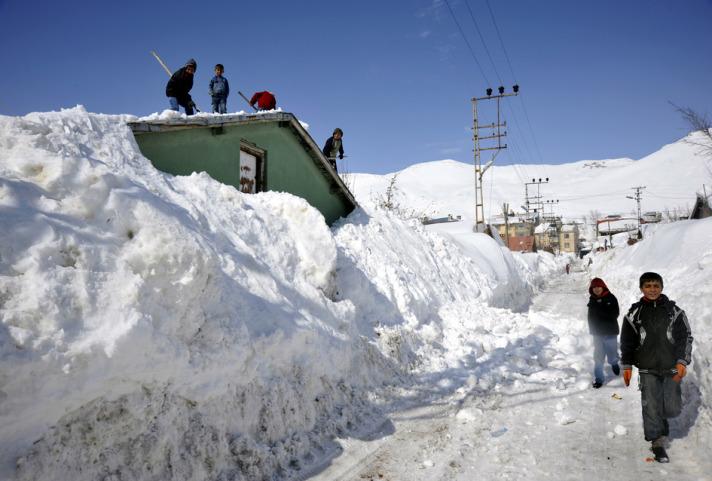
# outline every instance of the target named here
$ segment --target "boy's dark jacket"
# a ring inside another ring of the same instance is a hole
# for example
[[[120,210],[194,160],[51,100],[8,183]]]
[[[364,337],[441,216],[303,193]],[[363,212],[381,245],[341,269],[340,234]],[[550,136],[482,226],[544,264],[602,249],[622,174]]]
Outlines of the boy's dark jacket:
[[[323,154],[328,158],[330,158],[334,140],[333,136],[328,138],[322,150]],[[339,158],[343,158],[344,151],[343,148],[343,142],[342,142],[339,147]]]
[[[691,352],[693,339],[685,312],[663,294],[657,300],[653,301],[643,299],[633,304],[624,319],[620,340],[621,354],[621,363],[625,369],[635,364],[639,369],[661,374],[670,374],[677,363],[688,365],[691,361]]]
[[[188,92],[192,89],[193,83],[193,75],[187,74],[184,72],[186,67],[182,67],[173,74],[166,85],[166,97],[175,97],[180,105],[187,105],[193,100]]]
[[[588,304],[588,323],[590,335],[617,335],[619,332],[618,317],[620,312],[617,299],[613,294],[609,292],[602,280],[597,279],[604,290],[600,297],[593,294],[593,287],[589,287],[590,298]]]

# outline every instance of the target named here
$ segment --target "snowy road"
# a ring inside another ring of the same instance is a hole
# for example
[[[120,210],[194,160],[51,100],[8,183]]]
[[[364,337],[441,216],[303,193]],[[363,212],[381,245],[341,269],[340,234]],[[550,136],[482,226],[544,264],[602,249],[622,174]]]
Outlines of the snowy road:
[[[671,423],[671,464],[655,464],[643,438],[639,393],[636,387],[625,388],[620,377],[613,377],[607,366],[607,383],[599,390],[591,389],[592,349],[585,321],[587,278],[584,273],[575,273],[557,280],[538,296],[527,314],[531,332],[519,332],[522,343],[508,343],[508,356],[529,356],[538,362],[525,362],[520,372],[512,372],[505,381],[485,390],[473,382],[444,397],[431,397],[416,407],[390,412],[391,423],[381,432],[372,433],[372,440],[345,439],[340,441],[344,451],[309,481],[341,481],[388,480],[392,481],[505,479],[518,480],[631,480],[650,479],[695,480],[712,479],[709,451],[696,437],[694,426],[696,421],[696,394],[689,381],[685,393],[687,405],[682,415]],[[427,385],[419,388],[427,393]]]

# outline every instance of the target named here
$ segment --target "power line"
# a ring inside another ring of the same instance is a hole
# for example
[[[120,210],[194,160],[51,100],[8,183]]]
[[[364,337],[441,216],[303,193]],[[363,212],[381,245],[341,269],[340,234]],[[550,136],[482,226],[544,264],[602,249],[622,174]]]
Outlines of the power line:
[[[496,21],[495,16],[488,0],[485,1],[488,9],[499,40],[513,78],[516,84],[517,82],[516,76],[506,48],[499,28]],[[520,98],[525,116],[534,144],[540,163],[544,163],[536,138],[523,97]]]
[[[526,120],[530,130],[532,133],[532,140],[533,138],[535,148],[538,155],[541,163],[544,163],[538,144],[536,140],[536,135],[533,134],[533,129],[531,124],[526,106],[522,97],[520,100],[521,101]]]
[[[487,46],[487,44],[480,30],[476,20],[471,9],[467,0],[464,1],[467,8],[473,23],[487,55],[493,68],[496,75],[499,80],[500,85],[504,84],[501,77],[498,72],[494,61]]]
[[[445,4],[446,4],[450,13],[462,36],[469,49],[470,53],[481,73],[487,85],[491,85],[481,65],[476,56],[472,47],[467,39],[464,32],[459,23],[448,1],[449,0],[445,0]]]
[[[494,26],[507,62],[509,66],[510,71],[515,82],[518,83],[510,60],[497,24],[492,10],[488,0],[486,0],[486,4],[488,9]]]

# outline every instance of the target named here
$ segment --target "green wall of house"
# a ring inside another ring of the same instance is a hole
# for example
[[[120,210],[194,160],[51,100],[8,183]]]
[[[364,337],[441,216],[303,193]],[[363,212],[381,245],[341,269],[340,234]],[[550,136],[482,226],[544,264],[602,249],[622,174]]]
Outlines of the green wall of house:
[[[136,131],[135,136],[142,153],[160,170],[176,175],[189,175],[193,172],[204,171],[216,180],[239,188],[240,171],[239,164],[241,139],[265,151],[266,170],[264,177],[265,185],[263,190],[288,192],[303,198],[320,211],[329,225],[340,217],[348,215],[354,207],[351,202],[343,193],[322,164],[314,159],[305,140],[294,132],[287,122],[274,121],[232,125],[220,127],[196,127],[144,133]]]

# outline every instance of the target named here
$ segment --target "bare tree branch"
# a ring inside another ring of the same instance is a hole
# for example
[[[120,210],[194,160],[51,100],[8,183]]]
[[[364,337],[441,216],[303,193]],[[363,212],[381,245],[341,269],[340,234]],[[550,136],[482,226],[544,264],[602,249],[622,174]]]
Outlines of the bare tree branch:
[[[701,132],[706,138],[704,143],[694,142],[690,142],[695,145],[699,145],[704,147],[712,153],[712,123],[706,115],[697,112],[691,108],[678,106],[672,102],[669,102],[682,117],[685,122],[691,127],[693,132]]]
[[[701,114],[688,107],[681,107],[671,102],[669,102],[682,117],[685,122],[691,127],[692,131],[701,133],[703,136],[702,142],[688,139],[690,138],[685,139],[686,144],[687,143],[701,148],[703,155],[709,159],[712,159],[712,123],[705,114]],[[708,164],[705,166],[712,177],[712,166]]]

